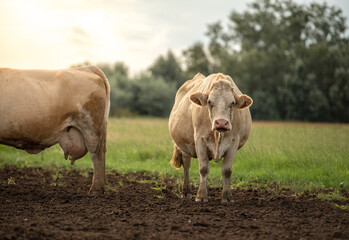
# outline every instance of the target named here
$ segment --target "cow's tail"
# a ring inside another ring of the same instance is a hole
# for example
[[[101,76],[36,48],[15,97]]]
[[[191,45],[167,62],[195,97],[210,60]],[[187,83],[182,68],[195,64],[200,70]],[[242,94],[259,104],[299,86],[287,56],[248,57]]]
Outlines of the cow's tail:
[[[170,162],[171,165],[178,169],[180,168],[183,163],[182,158],[182,154],[181,152],[175,144],[174,145],[174,149],[171,161]]]
[[[103,80],[106,92],[106,101],[104,117],[103,122],[100,128],[100,132],[102,137],[103,135],[103,139],[100,139],[100,142],[99,151],[104,151],[105,154],[106,150],[106,132],[108,120],[110,109],[110,86],[107,78],[103,71],[98,67],[96,66],[89,66],[89,68],[92,72],[101,77],[102,81]]]

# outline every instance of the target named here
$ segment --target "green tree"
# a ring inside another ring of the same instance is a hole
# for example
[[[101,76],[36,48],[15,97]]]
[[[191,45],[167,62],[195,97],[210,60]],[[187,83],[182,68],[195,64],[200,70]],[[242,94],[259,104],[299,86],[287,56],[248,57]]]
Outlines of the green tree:
[[[132,102],[135,94],[132,90],[132,84],[129,74],[128,68],[123,62],[117,62],[113,64],[102,63],[104,64],[98,64],[98,65],[106,75],[109,81],[110,85],[111,93],[110,99],[111,103],[110,110],[111,115],[116,116],[130,115],[133,102]]]
[[[174,84],[177,88],[181,86],[182,85],[184,81],[183,72],[179,62],[173,53],[169,49],[166,56],[159,56],[155,61],[149,68],[149,70],[151,73],[155,78],[160,77],[167,83]]]
[[[133,80],[134,86],[133,84],[134,99],[133,97],[132,111],[139,113],[141,115],[155,116],[164,117],[168,117],[171,110],[173,104],[176,91],[175,85],[167,83],[162,77],[154,77],[146,73],[142,73]]]
[[[228,27],[224,29],[220,22],[209,25],[207,35],[210,39],[208,47],[215,71],[231,75],[242,90],[254,98],[254,104],[251,109],[255,119],[288,119],[314,121],[336,121],[349,122],[349,116],[349,98],[348,93],[349,77],[348,65],[349,39],[346,31],[345,18],[340,9],[323,4],[314,3],[307,5],[296,3],[290,0],[264,0],[251,2],[248,10],[242,13],[234,11],[230,14]]]
[[[209,58],[204,48],[204,45],[200,42],[196,42],[198,43],[195,43],[187,49],[183,51],[184,62],[186,69],[186,77],[190,79],[194,76],[199,72],[205,75],[209,75],[211,66],[210,63]]]

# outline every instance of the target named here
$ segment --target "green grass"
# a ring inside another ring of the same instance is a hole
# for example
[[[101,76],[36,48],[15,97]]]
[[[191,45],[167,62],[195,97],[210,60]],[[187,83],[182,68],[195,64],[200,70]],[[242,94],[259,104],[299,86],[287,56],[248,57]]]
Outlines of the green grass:
[[[349,199],[342,195],[339,191],[336,190],[331,192],[325,193],[325,192],[317,194],[317,198],[322,199],[329,201],[335,206],[343,210],[349,210],[349,206],[348,204],[342,205],[332,201],[336,200],[340,200],[345,201],[349,200]]]
[[[331,201],[332,200],[347,200],[349,199],[341,195],[338,191],[333,191],[335,192],[324,193],[320,193],[316,196],[320,199],[323,199]]]
[[[349,125],[329,124],[277,123],[257,123],[253,125],[251,136],[243,148],[238,151],[233,166],[232,183],[236,186],[246,186],[250,185],[264,188],[273,183],[277,183],[283,189],[292,189],[296,191],[310,191],[321,188],[328,189],[349,190]],[[174,148],[168,130],[168,119],[117,119],[113,118],[109,120],[108,135],[107,169],[114,169],[122,173],[140,171],[144,172],[157,173],[160,177],[166,175],[174,177],[182,177],[183,171],[172,168],[169,163]],[[52,147],[36,155],[31,155],[23,151],[0,145],[0,166],[7,165],[54,168],[63,167],[70,169],[92,169],[92,164],[88,155],[77,161],[72,167],[69,161],[65,161],[62,150],[57,146]],[[209,185],[214,186],[221,186],[222,179],[221,174],[221,162],[217,163],[211,162],[211,168],[209,176]],[[190,173],[193,184],[197,186],[199,178],[197,159],[193,159]]]

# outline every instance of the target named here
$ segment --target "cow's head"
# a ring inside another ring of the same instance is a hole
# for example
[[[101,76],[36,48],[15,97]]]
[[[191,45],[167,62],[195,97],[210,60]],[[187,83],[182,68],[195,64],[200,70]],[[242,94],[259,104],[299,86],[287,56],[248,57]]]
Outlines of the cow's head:
[[[212,126],[212,130],[216,130],[222,132],[230,131],[232,128],[233,112],[234,108],[239,109],[243,109],[248,107],[252,104],[252,100],[249,96],[245,95],[238,95],[234,92],[234,88],[231,82],[224,79],[220,79],[214,82],[210,90],[206,93],[197,92],[192,94],[189,99],[196,104],[202,107],[207,107]]]

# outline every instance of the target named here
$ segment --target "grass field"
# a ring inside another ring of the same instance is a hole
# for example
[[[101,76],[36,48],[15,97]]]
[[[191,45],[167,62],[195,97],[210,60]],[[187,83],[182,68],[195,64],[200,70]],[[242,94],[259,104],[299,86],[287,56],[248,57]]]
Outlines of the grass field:
[[[249,139],[243,148],[238,151],[233,166],[232,183],[236,186],[249,186],[257,185],[261,188],[266,187],[271,184],[277,185],[283,188],[291,188],[296,191],[311,191],[320,188],[349,190],[349,125],[339,124],[280,123],[266,122],[255,122]],[[168,119],[116,119],[112,118],[109,122],[108,129],[108,135],[107,170],[115,169],[120,172],[143,171],[156,173],[160,176],[165,175],[178,178],[180,182],[184,170],[176,170],[168,164],[172,155],[173,145],[168,130]],[[36,155],[31,155],[23,151],[0,145],[0,166],[7,165],[16,165],[20,167],[44,167],[49,168],[64,167],[70,169],[92,169],[92,163],[88,155],[77,161],[72,167],[69,161],[65,161],[62,150],[57,146],[52,147]],[[221,162],[217,163],[211,162],[211,170],[209,176],[209,185],[214,186],[221,186]],[[199,177],[197,160],[193,159],[190,173],[193,184],[197,186]]]

